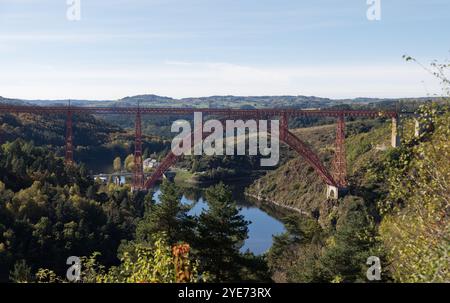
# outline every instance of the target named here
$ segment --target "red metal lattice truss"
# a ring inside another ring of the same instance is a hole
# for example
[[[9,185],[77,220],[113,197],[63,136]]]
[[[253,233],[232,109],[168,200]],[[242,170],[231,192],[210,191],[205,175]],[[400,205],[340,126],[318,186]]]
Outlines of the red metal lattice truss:
[[[0,105],[0,113],[63,114],[67,114],[66,135],[66,161],[70,164],[73,160],[73,147],[72,118],[73,114],[119,114],[136,115],[135,166],[133,185],[136,189],[149,188],[160,178],[167,169],[175,163],[178,157],[170,152],[152,176],[144,182],[144,178],[142,170],[142,144],[141,115],[188,115],[197,112],[224,117],[230,117],[242,119],[269,119],[275,117],[280,117],[280,139],[299,153],[315,170],[327,184],[337,186],[346,186],[346,174],[344,140],[344,117],[383,117],[398,118],[398,113],[394,111],[354,110],[328,110],[316,109],[312,110],[292,109],[239,109],[217,108],[166,108],[106,107],[42,106],[32,106]],[[307,145],[288,130],[288,118],[301,116],[328,117],[338,117],[338,127],[336,135],[336,152],[333,164],[334,172],[334,178],[322,164],[317,155],[307,147]]]
[[[304,158],[314,169],[326,184],[337,186],[337,184],[331,175],[321,162],[317,155],[301,140],[287,129],[287,121],[282,121],[280,128],[280,140],[292,148]],[[168,169],[176,163],[180,156],[175,155],[171,150],[166,157],[155,171],[146,181],[143,188],[149,189],[152,188]],[[182,152],[184,153],[193,148],[191,146],[182,146]],[[203,140],[207,137],[209,133],[203,133]],[[187,136],[191,136],[193,139],[194,133],[193,132]],[[266,130],[270,133],[270,129]]]
[[[142,138],[141,117],[139,107],[136,115],[135,126],[135,139],[134,162],[134,167],[133,182],[132,186],[134,190],[142,190],[144,185],[143,159],[142,158]]]
[[[174,154],[172,150],[171,150],[161,163],[148,179],[145,181],[144,188],[149,189],[153,187],[156,183],[170,167],[174,165],[180,157]],[[185,137],[191,137],[191,146],[182,146],[180,150],[180,154],[185,154],[192,149],[194,143],[194,134],[198,131],[202,131],[197,128]],[[210,134],[206,132],[202,132],[202,139],[204,139]]]
[[[335,143],[335,153],[333,161],[333,176],[339,188],[345,188],[347,185],[347,167],[346,163],[345,140],[345,120],[344,116],[339,116],[337,123]]]
[[[292,133],[288,129],[286,132],[286,136],[284,139],[280,138],[284,142],[302,156],[314,169],[323,180],[326,184],[330,185],[337,186],[337,184],[331,175],[328,171],[323,165],[318,157],[305,143]]]
[[[81,107],[71,106],[70,111],[75,114],[123,114],[136,115],[139,109],[141,115],[181,115],[192,114],[196,112],[201,112],[205,114],[224,116],[238,116],[242,118],[250,118],[267,117],[265,118],[278,117],[284,115],[288,117],[312,116],[327,117],[337,117],[341,116],[350,117],[376,117],[380,116],[387,117],[397,117],[397,112],[393,111],[357,110],[337,110],[317,109],[313,110],[291,109],[239,109],[217,108],[149,108],[123,107]],[[65,106],[28,106],[6,105],[0,105],[0,113],[25,113],[48,114],[66,114],[69,108]]]

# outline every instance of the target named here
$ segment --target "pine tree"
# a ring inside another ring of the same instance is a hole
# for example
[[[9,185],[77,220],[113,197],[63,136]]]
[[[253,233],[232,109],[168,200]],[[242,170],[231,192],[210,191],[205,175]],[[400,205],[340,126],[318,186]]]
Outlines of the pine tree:
[[[185,241],[189,243],[193,233],[192,229],[194,225],[194,219],[190,216],[188,214],[190,207],[186,206],[181,203],[181,195],[178,189],[172,182],[164,181],[161,187],[160,203],[151,203],[147,209],[143,219],[138,224],[136,230],[136,238],[137,242],[152,242],[155,235],[162,232],[166,233],[166,237],[169,244],[174,244],[180,241]]]
[[[342,202],[346,209],[337,222],[336,232],[327,245],[322,256],[319,261],[319,276],[316,280],[326,282],[361,282],[366,281],[366,272],[367,268],[366,263],[368,257],[373,255],[384,259],[384,256],[377,246],[377,242],[375,236],[375,230],[372,218],[367,213],[367,209],[362,198],[351,196],[346,196]]]
[[[235,281],[239,280],[239,272],[241,257],[239,250],[242,246],[244,241],[247,237],[249,222],[244,220],[243,216],[239,214],[240,209],[238,208],[233,200],[231,191],[222,183],[210,188],[206,191],[206,199],[210,208],[199,216],[198,229],[199,238],[197,246],[203,269],[209,272],[213,281],[217,282],[228,281]]]

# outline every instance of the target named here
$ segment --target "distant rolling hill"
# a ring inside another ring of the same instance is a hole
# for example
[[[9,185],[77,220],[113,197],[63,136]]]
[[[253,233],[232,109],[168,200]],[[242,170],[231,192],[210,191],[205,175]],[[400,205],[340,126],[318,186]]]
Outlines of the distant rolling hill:
[[[138,102],[144,107],[199,107],[228,108],[266,108],[270,107],[277,108],[323,108],[348,104],[373,105],[380,103],[387,104],[401,100],[409,102],[422,102],[430,98],[416,98],[394,99],[366,98],[344,99],[333,99],[310,96],[215,96],[178,99],[150,94],[145,95],[130,96],[115,100],[102,100],[98,101],[90,100],[71,100],[71,104],[75,106],[116,106],[120,107],[129,106],[136,106]],[[67,105],[70,100],[30,100],[12,99],[0,97],[0,104],[11,104],[22,105],[31,104],[43,106],[46,105]]]

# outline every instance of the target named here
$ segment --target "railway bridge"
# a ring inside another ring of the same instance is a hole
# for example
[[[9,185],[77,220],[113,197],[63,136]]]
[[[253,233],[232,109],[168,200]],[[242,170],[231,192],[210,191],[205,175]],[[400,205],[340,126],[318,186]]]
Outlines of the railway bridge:
[[[66,106],[33,106],[11,105],[0,105],[0,114],[4,113],[17,114],[21,113],[38,114],[50,114],[66,115],[65,160],[68,164],[73,163],[73,115],[107,115],[111,114],[129,115],[135,117],[135,143],[134,158],[135,164],[132,185],[132,190],[143,190],[150,189],[177,160],[178,156],[171,152],[167,155],[160,165],[150,176],[146,177],[143,171],[142,146],[142,133],[141,120],[142,116],[181,115],[185,116],[200,112],[205,116],[212,116],[224,119],[257,120],[279,119],[279,139],[297,152],[315,171],[327,186],[327,198],[336,199],[347,187],[347,173],[345,147],[345,122],[347,117],[364,117],[371,118],[382,117],[391,118],[392,124],[391,146],[396,147],[401,143],[398,130],[399,122],[399,114],[395,111],[353,110],[318,109],[309,110],[301,109],[268,108],[258,109],[206,108],[186,108],[160,107],[156,108],[142,107],[95,107],[73,106]],[[325,166],[314,151],[303,141],[291,132],[288,126],[289,120],[298,117],[331,117],[336,119],[335,151],[331,169]]]

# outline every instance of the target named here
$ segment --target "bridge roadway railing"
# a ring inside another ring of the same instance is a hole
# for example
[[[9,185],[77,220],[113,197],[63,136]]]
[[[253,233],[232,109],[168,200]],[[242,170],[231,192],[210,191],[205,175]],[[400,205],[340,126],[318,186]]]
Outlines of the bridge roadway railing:
[[[181,115],[192,114],[196,112],[201,112],[205,114],[246,118],[268,117],[273,117],[285,115],[289,117],[314,116],[315,117],[337,117],[341,116],[348,117],[386,117],[393,118],[398,116],[398,112],[392,111],[360,110],[341,110],[319,109],[310,110],[304,109],[283,109],[273,108],[251,109],[215,108],[186,108],[154,107],[150,108],[122,107],[105,107],[55,106],[28,106],[6,105],[0,105],[0,113],[25,113],[48,114],[65,114],[69,111],[72,113],[95,114],[120,114],[135,115],[139,110],[141,115]]]

